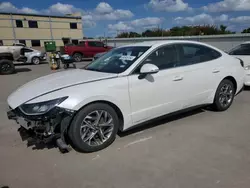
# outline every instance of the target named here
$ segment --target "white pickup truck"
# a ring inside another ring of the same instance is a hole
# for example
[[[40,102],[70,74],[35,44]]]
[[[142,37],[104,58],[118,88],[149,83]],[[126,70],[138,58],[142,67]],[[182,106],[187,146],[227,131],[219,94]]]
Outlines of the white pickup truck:
[[[15,72],[15,67],[13,63],[13,61],[22,61],[20,60],[25,59],[23,47],[21,46],[0,46],[0,74],[11,74]]]

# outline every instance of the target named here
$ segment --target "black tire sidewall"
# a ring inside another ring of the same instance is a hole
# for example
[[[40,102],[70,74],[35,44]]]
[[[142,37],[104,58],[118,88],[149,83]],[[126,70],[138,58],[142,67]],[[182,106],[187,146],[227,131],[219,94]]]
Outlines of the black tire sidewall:
[[[0,60],[0,74],[4,75],[9,74],[13,74],[15,71],[15,67],[12,61],[8,60]],[[10,67],[8,71],[2,72],[2,67],[4,64],[8,64]]]
[[[39,65],[40,64],[40,59],[38,57],[33,57],[32,59],[32,63],[35,65]],[[39,63],[38,64],[34,63],[34,59],[36,59],[37,58],[39,61]]]
[[[227,79],[226,79],[222,81],[219,85],[216,91],[216,92],[214,100],[214,109],[217,111],[224,111],[226,110],[232,105],[234,98],[236,90],[236,89],[233,83],[231,83],[233,82]],[[220,104],[219,99],[219,95],[221,88],[226,84],[230,84],[233,89],[233,97],[230,103],[230,104],[225,107]]]
[[[76,53],[73,55],[73,59],[77,62],[78,62],[82,61],[83,55],[80,53]],[[76,56],[80,56],[82,58],[80,60],[76,60],[75,57]]]
[[[118,132],[119,124],[119,120],[117,114],[113,108],[110,105],[102,103],[95,103],[89,105],[85,107],[77,113],[75,117],[74,117],[69,129],[68,135],[71,141],[72,146],[78,151],[83,152],[93,152],[101,150],[107,147],[115,140],[117,132]],[[80,128],[82,121],[90,112],[91,112],[97,110],[104,110],[108,112],[112,117],[114,122],[114,129],[111,136],[110,137],[106,142],[99,146],[90,146],[82,141],[80,134]]]

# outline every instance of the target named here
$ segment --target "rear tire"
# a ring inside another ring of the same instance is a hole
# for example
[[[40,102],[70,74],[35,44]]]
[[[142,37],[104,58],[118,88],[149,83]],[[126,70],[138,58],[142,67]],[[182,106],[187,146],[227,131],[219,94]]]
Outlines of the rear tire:
[[[73,55],[73,59],[77,62],[78,62],[82,61],[83,57],[84,56],[80,53],[76,53]]]
[[[72,145],[77,151],[84,152],[95,152],[103,149],[109,146],[115,140],[119,125],[119,120],[117,115],[114,109],[110,106],[106,104],[102,103],[95,103],[87,106],[80,110],[74,118],[69,128],[68,135],[71,141]]]
[[[234,85],[231,80],[225,79],[219,85],[216,92],[213,105],[213,109],[216,111],[224,111],[228,109],[231,105],[234,99],[235,94],[236,90],[235,86]]]
[[[15,67],[12,61],[5,59],[4,60],[0,60],[0,74],[5,75],[9,74],[13,74],[15,71]]]

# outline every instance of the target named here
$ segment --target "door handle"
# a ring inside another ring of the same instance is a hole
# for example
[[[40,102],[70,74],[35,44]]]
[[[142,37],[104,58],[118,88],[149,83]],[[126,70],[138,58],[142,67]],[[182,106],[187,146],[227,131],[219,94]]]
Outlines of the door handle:
[[[211,72],[214,73],[219,73],[221,71],[217,69],[215,69]]]
[[[183,77],[181,76],[177,76],[173,78],[173,81],[179,81],[183,80]]]

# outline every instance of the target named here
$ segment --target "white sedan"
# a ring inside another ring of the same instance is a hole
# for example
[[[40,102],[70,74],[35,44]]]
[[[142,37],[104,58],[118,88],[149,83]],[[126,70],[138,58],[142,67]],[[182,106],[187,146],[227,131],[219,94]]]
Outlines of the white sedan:
[[[248,41],[249,42],[245,42],[237,46],[231,50],[230,49],[229,54],[235,57],[239,58],[243,61],[245,70],[246,77],[245,78],[245,84],[246,86],[250,86],[250,42]]]
[[[243,88],[244,80],[244,69],[239,59],[233,57],[214,47],[202,43],[187,41],[155,41],[132,44],[114,49],[99,58],[84,68],[56,73],[34,80],[19,88],[7,98],[10,109],[8,117],[17,121],[23,131],[28,130],[34,134],[36,139],[45,142],[56,139],[60,149],[67,149],[67,139],[80,152],[92,152],[100,150],[110,145],[115,139],[118,130],[125,131],[139,124],[167,114],[185,109],[202,105],[212,105],[215,110],[220,111],[227,110],[231,105],[236,94]]]

